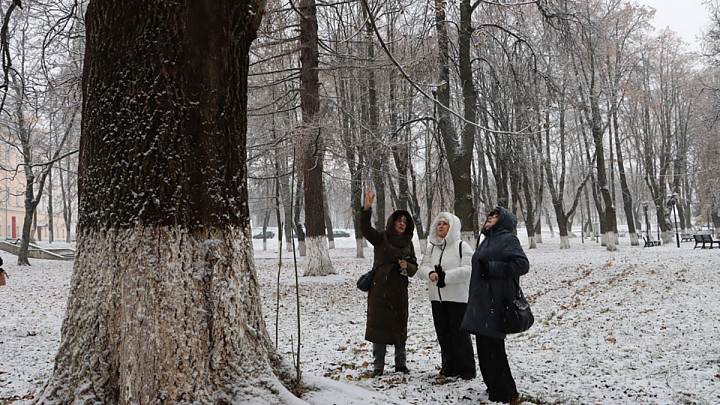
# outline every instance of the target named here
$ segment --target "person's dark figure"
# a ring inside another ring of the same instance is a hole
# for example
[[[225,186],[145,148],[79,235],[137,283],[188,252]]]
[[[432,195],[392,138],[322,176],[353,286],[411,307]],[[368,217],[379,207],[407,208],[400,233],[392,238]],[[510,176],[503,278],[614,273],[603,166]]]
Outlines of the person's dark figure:
[[[9,274],[1,267],[0,268],[0,286],[6,285],[6,278],[9,278]],[[0,258],[0,266],[4,265],[3,264],[3,261],[1,257]]]
[[[397,210],[388,218],[385,230],[381,231],[374,229],[371,225],[371,205],[375,196],[368,187],[360,222],[362,235],[374,246],[373,265],[376,269],[368,295],[365,339],[373,343],[373,378],[383,374],[386,350],[386,345],[391,344],[395,346],[395,372],[409,373],[406,363],[406,349],[408,313],[408,278],[414,276],[418,267],[412,241],[414,224],[409,213],[403,210]]]
[[[486,236],[473,255],[468,305],[462,324],[463,328],[476,335],[476,341],[480,371],[488,390],[489,399],[496,402],[517,403],[519,395],[509,367],[504,341],[506,334],[500,330],[500,323],[506,295],[515,296],[506,293],[506,288],[515,289],[514,279],[519,281],[519,277],[529,272],[529,262],[514,232],[517,224],[517,218],[503,207],[497,207],[490,212],[481,233]]]

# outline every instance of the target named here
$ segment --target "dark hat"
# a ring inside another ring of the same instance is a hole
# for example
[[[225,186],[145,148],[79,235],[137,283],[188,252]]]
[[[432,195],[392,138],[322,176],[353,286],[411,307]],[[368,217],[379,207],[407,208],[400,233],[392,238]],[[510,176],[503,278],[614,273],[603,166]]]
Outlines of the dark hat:
[[[488,213],[488,218],[489,216],[498,215],[499,217],[500,211],[500,210],[496,208],[495,208]]]

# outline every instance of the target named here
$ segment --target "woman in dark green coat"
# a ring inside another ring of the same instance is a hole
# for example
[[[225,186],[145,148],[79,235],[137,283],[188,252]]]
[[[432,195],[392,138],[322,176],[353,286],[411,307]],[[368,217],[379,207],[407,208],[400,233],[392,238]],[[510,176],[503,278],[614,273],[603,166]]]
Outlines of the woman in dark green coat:
[[[396,210],[387,220],[386,228],[382,231],[374,229],[371,225],[371,206],[375,196],[368,186],[360,224],[363,236],[374,246],[374,256],[373,265],[376,269],[368,296],[365,339],[373,343],[374,364],[373,369],[373,378],[383,374],[386,349],[386,345],[391,344],[395,346],[395,371],[407,373],[405,343],[407,339],[408,305],[408,278],[414,276],[418,267],[412,241],[414,224],[409,213],[403,210]]]

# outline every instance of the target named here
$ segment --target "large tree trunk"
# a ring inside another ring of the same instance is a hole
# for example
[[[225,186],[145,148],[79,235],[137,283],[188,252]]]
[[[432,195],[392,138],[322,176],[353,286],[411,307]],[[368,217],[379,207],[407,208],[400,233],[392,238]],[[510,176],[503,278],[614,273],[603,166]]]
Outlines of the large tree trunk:
[[[320,102],[319,98],[318,59],[318,32],[315,0],[302,0],[299,4],[299,10],[301,14],[300,22],[301,68],[300,74],[301,90],[300,94],[303,124],[301,148],[304,178],[304,192],[307,258],[304,276],[322,276],[335,273],[329,255],[327,241],[325,237],[324,198],[322,191],[322,180],[324,145],[322,133],[319,121],[319,110]]]
[[[446,84],[439,87],[437,91],[437,100],[441,106],[438,108],[439,120],[438,127],[440,132],[452,179],[454,200],[453,208],[461,223],[462,238],[470,243],[474,238],[473,224],[474,214],[472,187],[470,174],[475,128],[474,124],[476,116],[476,98],[473,84],[470,55],[471,17],[472,9],[469,1],[465,0],[461,3],[461,26],[459,38],[460,78],[463,90],[464,117],[465,121],[460,138],[453,124],[449,110],[451,106],[450,99],[450,49],[448,29],[449,23],[446,19],[445,8],[441,1],[436,0],[437,11],[435,17],[436,29],[438,33],[439,71],[439,82]]]
[[[87,43],[83,81],[84,98],[80,158],[78,251],[54,374],[39,396],[39,403],[110,404],[190,403],[288,403],[293,398],[280,382],[289,370],[273,350],[263,319],[249,233],[245,160],[248,53],[263,11],[260,2],[198,1],[189,5],[152,0],[127,2],[91,1],[87,13]]]
[[[480,3],[475,1],[473,6],[470,0],[462,0],[460,10],[460,29],[458,37],[459,61],[459,71],[463,97],[464,121],[461,134],[459,147],[448,156],[454,164],[449,165],[453,177],[454,193],[454,207],[455,213],[461,221],[462,240],[472,244],[476,238],[474,223],[476,219],[471,174],[471,169],[473,153],[473,146],[477,130],[475,124],[477,117],[477,93],[474,87],[472,58],[470,52],[472,48],[471,41],[473,30],[472,15],[474,8]]]

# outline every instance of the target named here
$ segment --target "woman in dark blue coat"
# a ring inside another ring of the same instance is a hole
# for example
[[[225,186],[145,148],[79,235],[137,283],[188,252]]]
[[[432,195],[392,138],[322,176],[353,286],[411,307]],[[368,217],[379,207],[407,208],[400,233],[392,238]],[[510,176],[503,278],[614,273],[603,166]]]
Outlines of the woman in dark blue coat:
[[[517,218],[503,207],[497,207],[490,212],[482,230],[485,237],[476,250],[472,259],[472,271],[469,290],[468,306],[461,326],[476,336],[476,341],[480,371],[488,390],[490,400],[508,403],[517,402],[518,392],[508,364],[504,341],[505,335],[499,327],[506,296],[514,296],[514,279],[519,281],[519,276],[526,274],[529,269],[529,262],[515,234]],[[507,289],[513,289],[512,293],[508,294]]]

